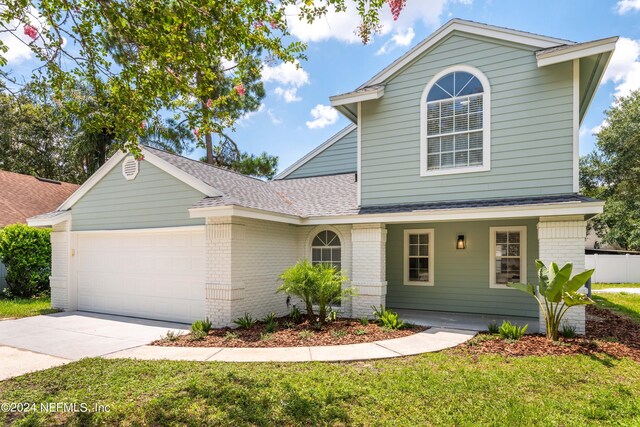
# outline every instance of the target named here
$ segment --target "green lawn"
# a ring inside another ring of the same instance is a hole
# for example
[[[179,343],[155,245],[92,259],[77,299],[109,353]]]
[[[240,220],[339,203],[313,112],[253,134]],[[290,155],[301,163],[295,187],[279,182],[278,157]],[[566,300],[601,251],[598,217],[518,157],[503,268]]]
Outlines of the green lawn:
[[[373,362],[343,363],[262,364],[86,359],[65,366],[30,374],[0,383],[0,402],[59,402],[109,406],[109,413],[58,413],[0,414],[0,423],[23,425],[283,425],[378,425],[385,426],[448,425],[543,426],[640,425],[640,367],[630,359],[578,356],[506,358],[497,356],[469,356],[447,351],[414,357]]]
[[[593,283],[592,285],[592,289],[595,290],[603,289],[618,288],[640,288],[640,283],[617,283],[613,284],[609,283]]]
[[[18,318],[53,313],[59,311],[51,308],[50,297],[43,297],[41,298],[34,298],[28,299],[24,298],[16,299],[0,299],[0,319],[13,318]]]
[[[620,314],[625,315],[634,319],[640,321],[640,294],[631,294],[622,292],[624,293],[603,293],[593,294],[593,298],[599,306],[607,308]]]

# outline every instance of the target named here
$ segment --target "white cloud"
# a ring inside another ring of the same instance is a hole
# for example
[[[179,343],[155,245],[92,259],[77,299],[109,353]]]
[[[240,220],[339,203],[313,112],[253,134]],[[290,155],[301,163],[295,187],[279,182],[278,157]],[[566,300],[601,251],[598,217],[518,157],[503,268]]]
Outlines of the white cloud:
[[[286,103],[290,103],[299,101],[303,98],[297,96],[297,89],[299,88],[294,87],[286,88],[280,87],[276,87],[274,91],[275,94],[284,99]]]
[[[310,113],[314,120],[305,122],[309,129],[320,129],[333,124],[336,123],[339,117],[338,112],[333,107],[321,104],[317,104],[310,112]]]
[[[279,83],[281,86],[276,87],[275,94],[284,99],[288,103],[299,101],[302,99],[296,94],[299,88],[309,83],[309,74],[301,67],[297,64],[293,63],[282,63],[273,67],[267,65],[263,67],[262,73],[262,77],[265,82],[272,82]]]
[[[353,0],[346,0],[347,9],[343,12],[336,12],[331,9],[326,15],[310,24],[298,18],[296,6],[289,6],[286,10],[289,29],[292,35],[305,42],[316,42],[333,39],[349,43],[361,42],[355,31],[360,23],[360,18]],[[421,22],[430,29],[441,24],[440,19],[447,5],[453,3],[471,4],[473,0],[412,0],[407,2],[397,21],[393,20],[389,6],[383,5],[380,15],[380,35],[384,36],[395,30],[395,34],[406,34],[409,28],[413,28],[417,22]]]
[[[409,46],[415,37],[414,29],[410,27],[403,33],[399,31],[394,34],[391,39],[385,42],[383,46],[376,51],[376,55],[382,55],[390,52],[397,47],[404,47]]]
[[[285,85],[300,87],[309,83],[309,75],[303,68],[294,63],[282,63],[274,67],[268,66],[264,66],[262,72],[262,77],[265,82],[276,82]]]
[[[617,42],[615,51],[603,78],[602,83],[613,82],[615,85],[615,97],[625,96],[634,90],[640,89],[640,41],[622,37]]]
[[[279,125],[283,123],[283,120],[278,117],[272,109],[268,109],[267,112],[268,115],[271,120],[272,124],[277,125]]]
[[[598,133],[602,130],[602,128],[608,125],[608,123],[606,119],[605,119],[598,125],[592,128],[588,128],[582,127],[579,132],[580,136],[581,137],[585,137],[594,135]]]
[[[621,0],[617,2],[616,7],[618,14],[622,15],[628,12],[633,11],[640,11],[640,0]]]

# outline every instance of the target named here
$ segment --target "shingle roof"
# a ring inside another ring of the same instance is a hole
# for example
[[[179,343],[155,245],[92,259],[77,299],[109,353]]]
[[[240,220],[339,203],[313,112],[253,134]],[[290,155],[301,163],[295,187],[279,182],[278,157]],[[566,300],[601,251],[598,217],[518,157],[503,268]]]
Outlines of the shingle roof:
[[[415,204],[382,205],[378,206],[369,206],[361,208],[359,214],[402,213],[433,210],[496,207],[518,206],[581,202],[595,202],[599,200],[573,193],[564,194],[540,196],[486,199],[438,202]]]
[[[19,223],[26,223],[26,219],[33,216],[54,210],[60,205],[77,189],[78,185],[67,183],[41,179],[28,175],[19,174],[0,170],[0,228],[10,224]]]
[[[349,174],[275,181],[264,181],[246,176],[239,173],[169,153],[146,146],[146,150],[222,192],[221,197],[208,197],[191,206],[197,208],[233,205],[304,217],[311,216],[341,215],[357,212],[357,199],[355,174]]]

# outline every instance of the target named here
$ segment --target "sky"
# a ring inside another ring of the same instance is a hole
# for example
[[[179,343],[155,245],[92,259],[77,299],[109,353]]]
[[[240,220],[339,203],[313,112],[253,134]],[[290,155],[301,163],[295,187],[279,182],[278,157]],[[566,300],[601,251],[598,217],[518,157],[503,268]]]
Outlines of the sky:
[[[593,150],[596,139],[593,135],[603,123],[605,110],[611,106],[617,96],[626,95],[640,87],[640,0],[538,0],[534,2],[519,0],[409,0],[398,21],[392,21],[388,6],[383,8],[381,33],[368,45],[363,45],[354,32],[360,20],[353,6],[341,14],[332,13],[311,25],[295,20],[293,12],[289,21],[291,35],[308,44],[306,54],[308,58],[297,67],[291,63],[264,67],[263,78],[267,94],[258,111],[248,114],[239,121],[232,136],[242,150],[257,153],[265,151],[280,157],[279,170],[284,169],[347,125],[348,121],[330,106],[329,97],[353,90],[425,38],[451,18],[460,18],[580,42],[620,35],[616,50],[580,131],[580,154],[585,154]],[[9,64],[17,72],[27,70],[31,58],[29,52],[15,44],[8,54]],[[203,151],[198,149],[189,156],[195,158],[202,157]]]

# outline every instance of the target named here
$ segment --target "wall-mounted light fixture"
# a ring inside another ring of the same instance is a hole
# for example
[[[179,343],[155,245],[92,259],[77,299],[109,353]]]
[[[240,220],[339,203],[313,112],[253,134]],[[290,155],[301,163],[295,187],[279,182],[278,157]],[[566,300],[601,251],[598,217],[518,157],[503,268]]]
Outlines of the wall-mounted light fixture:
[[[462,249],[466,249],[466,242],[465,235],[461,234],[457,235],[456,249],[460,250]]]

